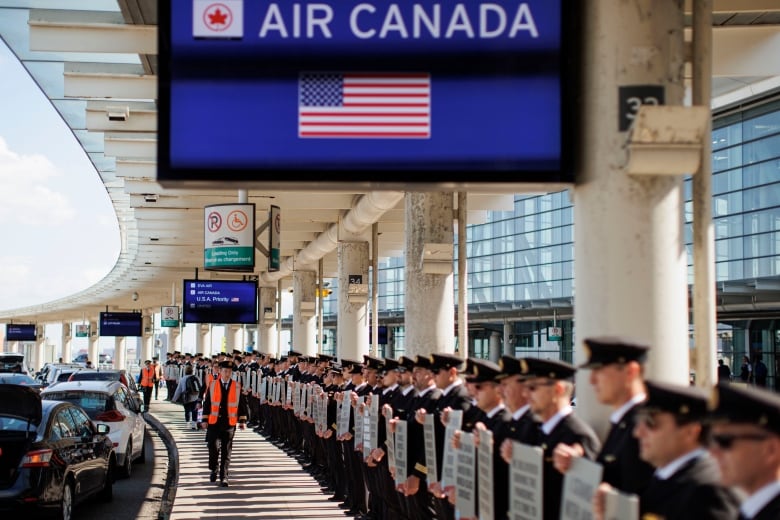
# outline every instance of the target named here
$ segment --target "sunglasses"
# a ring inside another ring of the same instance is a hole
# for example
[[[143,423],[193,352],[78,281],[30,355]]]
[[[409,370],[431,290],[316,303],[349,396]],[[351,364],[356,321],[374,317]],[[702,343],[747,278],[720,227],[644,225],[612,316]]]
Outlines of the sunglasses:
[[[531,392],[535,391],[539,388],[543,387],[547,387],[554,386],[556,382],[557,381],[551,380],[544,382],[540,382],[530,383],[526,384],[526,388]]]
[[[639,411],[636,415],[636,420],[637,424],[641,424],[645,426],[648,430],[655,430],[659,427],[658,420],[658,412],[648,411]]]
[[[735,441],[739,440],[758,441],[766,440],[769,436],[762,434],[712,434],[709,439],[710,445],[715,446],[722,450],[728,450],[732,448]]]

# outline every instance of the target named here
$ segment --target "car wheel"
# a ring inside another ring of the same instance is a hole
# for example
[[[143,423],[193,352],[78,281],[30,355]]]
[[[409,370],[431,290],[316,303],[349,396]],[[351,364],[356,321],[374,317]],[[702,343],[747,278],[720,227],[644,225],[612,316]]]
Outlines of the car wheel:
[[[122,476],[126,478],[130,477],[132,473],[132,439],[129,439],[126,447],[125,454],[124,462],[122,470]]]
[[[143,438],[142,436],[141,445],[141,450],[139,458],[135,461],[139,464],[143,464],[147,461],[145,461],[146,455],[146,432],[144,428]]]
[[[65,484],[62,491],[62,495],[60,503],[60,517],[64,520],[71,520],[72,516],[73,502],[73,487],[72,483],[69,478]]]
[[[112,501],[113,497],[113,486],[115,479],[115,461],[113,458],[109,462],[107,469],[106,476],[103,489],[101,491],[98,496],[99,500],[104,502],[108,502]]]

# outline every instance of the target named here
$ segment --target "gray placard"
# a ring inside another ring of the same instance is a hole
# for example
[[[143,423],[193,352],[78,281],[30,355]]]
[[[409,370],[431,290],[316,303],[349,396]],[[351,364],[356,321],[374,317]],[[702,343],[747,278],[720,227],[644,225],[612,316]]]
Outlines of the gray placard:
[[[354,451],[362,451],[364,439],[364,415],[359,411],[364,401],[364,396],[359,396],[354,411],[354,422],[355,438],[353,447]]]
[[[455,474],[456,470],[455,457],[455,451],[452,445],[452,440],[456,431],[460,429],[462,421],[463,411],[449,411],[449,419],[445,431],[443,459],[441,477],[441,486],[443,490],[446,486],[455,486]]]
[[[474,517],[476,508],[475,485],[475,476],[476,454],[473,434],[464,432],[460,433],[460,446],[456,451],[456,476],[455,480],[456,498],[456,507],[459,512],[459,517]]]
[[[604,520],[638,520],[639,516],[639,500],[637,496],[632,494],[625,494],[613,488],[609,488],[605,493],[605,505]]]
[[[543,482],[543,449],[537,446],[532,446],[512,441],[512,460],[510,466],[509,493],[510,500],[509,509],[509,520],[543,520],[542,504]]]
[[[363,430],[363,456],[364,462],[370,455],[370,451],[374,448],[374,444],[372,444],[371,431],[371,424],[373,421],[373,417],[371,414],[371,409],[369,405],[364,405]],[[377,399],[375,395],[373,400]]]
[[[395,448],[394,435],[391,430],[391,417],[385,417],[386,427],[386,439],[388,462],[388,467],[396,467],[395,454]]]
[[[261,404],[265,403],[267,399],[267,378],[263,377],[259,377],[259,386],[260,400]]]
[[[395,464],[396,470],[395,477],[396,485],[400,485],[406,481],[407,471],[407,422],[404,420],[398,420],[396,424],[395,439],[394,438],[395,446]]]
[[[426,414],[423,427],[424,435],[425,458],[427,470],[427,479],[429,484],[438,481],[439,475],[437,468],[436,452],[434,414]]]
[[[602,479],[603,469],[601,465],[582,457],[578,457],[573,460],[570,468],[564,476],[561,506],[561,520],[593,520],[592,502],[594,494]]]
[[[338,435],[340,436],[349,433],[349,422],[351,406],[351,390],[343,391],[343,399],[339,406],[339,414]]]
[[[493,482],[493,433],[488,430],[481,430],[478,432],[479,438],[479,445],[477,449],[479,504],[479,516],[480,520],[493,520],[494,516],[494,497],[493,486],[502,484]]]
[[[370,432],[369,430],[370,444],[373,449],[378,448],[378,426],[381,419],[379,412],[379,396],[374,396],[371,401],[370,408]]]

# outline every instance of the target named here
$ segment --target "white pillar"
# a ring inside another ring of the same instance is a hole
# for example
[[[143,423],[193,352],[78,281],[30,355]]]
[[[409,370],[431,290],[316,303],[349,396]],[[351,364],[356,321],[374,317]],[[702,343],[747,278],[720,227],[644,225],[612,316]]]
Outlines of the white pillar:
[[[260,287],[260,315],[257,328],[257,340],[256,347],[259,352],[276,356],[278,352],[276,312],[276,304],[277,292],[276,287]]]
[[[36,338],[34,355],[33,358],[33,367],[36,372],[41,370],[45,361],[45,346],[46,342],[45,329],[42,325],[43,333],[39,334],[37,338]]]
[[[140,354],[140,361],[151,360],[152,357],[154,337],[153,316],[143,316],[143,323],[142,350]]]
[[[245,350],[244,337],[244,328],[240,325],[233,324],[225,326],[226,349],[231,354],[234,348],[243,352]]]
[[[423,272],[422,259],[425,244],[453,244],[453,193],[414,193],[410,192],[405,195],[405,233],[406,245],[405,268],[405,352],[408,357],[418,354],[426,355],[434,351],[454,353],[454,312],[453,275],[452,270],[447,274],[430,274]]]
[[[497,363],[500,357],[502,351],[501,346],[501,334],[497,331],[492,331],[489,338],[488,350],[489,360]]]
[[[339,357],[354,360],[362,360],[363,355],[369,353],[368,291],[362,292],[362,288],[367,288],[369,271],[369,245],[367,241],[345,242],[338,243],[338,306],[337,347]],[[349,284],[350,280],[360,283]],[[350,296],[350,290],[354,293]]]
[[[72,358],[72,324],[69,322],[62,322],[62,335],[61,339],[62,345],[61,357],[64,363],[70,362]]]
[[[626,336],[651,345],[646,377],[684,384],[688,382],[688,300],[685,247],[683,241],[683,184],[680,176],[630,176],[625,169],[628,151],[625,145],[628,133],[619,130],[619,88],[634,85],[659,85],[665,87],[665,104],[680,105],[683,99],[684,48],[682,2],[594,0],[584,12],[585,35],[582,133],[582,171],[578,172],[578,183],[574,190],[576,321],[575,361],[580,362],[584,357],[582,338],[600,335]],[[597,405],[588,381],[588,371],[583,371],[577,376],[578,414],[599,430],[605,425],[607,409]]]
[[[90,330],[88,353],[88,359],[95,363],[99,362],[99,338],[100,340],[98,324],[99,323],[91,321],[89,324]],[[118,354],[115,349],[114,358],[114,367],[119,369],[118,360]]]
[[[115,368],[119,369],[123,369],[127,368],[126,355],[126,338],[118,336],[115,339]],[[99,361],[99,355],[94,358],[90,358],[93,364],[93,366],[97,366]]]
[[[513,329],[513,325],[509,320],[504,320],[503,327],[503,355],[514,356],[514,342],[512,337]]]
[[[181,328],[169,328],[168,331],[169,335],[168,339],[167,352],[172,353],[176,351],[181,351]],[[161,361],[164,361],[164,356],[161,356]]]
[[[202,354],[205,357],[211,357],[211,326],[208,324],[197,324],[196,327],[197,327],[195,335],[195,351]],[[232,354],[232,351],[228,352]]]
[[[316,272],[312,270],[297,270],[293,272],[294,287],[292,344],[291,348],[305,355],[313,356],[317,354],[316,333],[315,298],[316,284]]]

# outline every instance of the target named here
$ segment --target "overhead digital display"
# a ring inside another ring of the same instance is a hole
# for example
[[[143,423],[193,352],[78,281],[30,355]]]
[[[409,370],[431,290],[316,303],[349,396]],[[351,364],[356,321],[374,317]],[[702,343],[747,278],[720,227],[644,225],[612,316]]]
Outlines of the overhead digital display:
[[[251,324],[258,323],[257,310],[257,282],[251,281],[184,280],[183,285],[184,290],[183,299],[183,323]]]
[[[99,335],[111,337],[138,337],[142,336],[143,322],[142,314],[135,312],[101,312],[99,316]]]
[[[571,95],[568,79],[575,69],[568,60],[570,6],[564,11],[561,0],[502,0],[436,3],[345,0],[274,2],[255,0],[195,0],[187,2],[160,2],[158,181],[164,182],[211,180],[255,181],[282,184],[298,181],[392,183],[570,182]]]
[[[6,341],[36,341],[36,324],[6,324]]]

